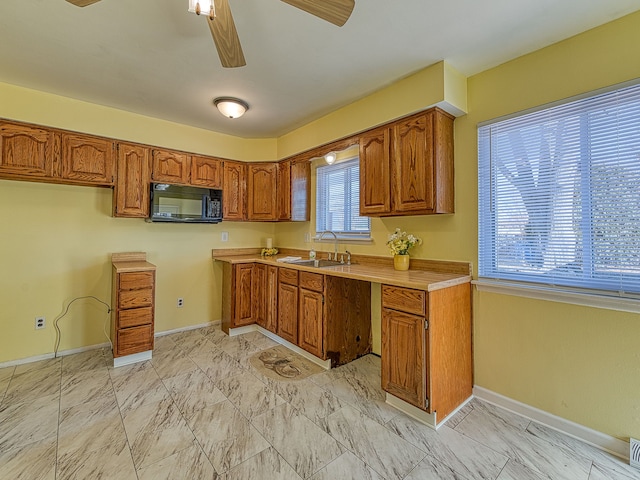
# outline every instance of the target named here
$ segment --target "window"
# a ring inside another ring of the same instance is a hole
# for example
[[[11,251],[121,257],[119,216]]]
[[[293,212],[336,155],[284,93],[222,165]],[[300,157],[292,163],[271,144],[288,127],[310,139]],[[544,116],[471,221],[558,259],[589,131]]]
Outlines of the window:
[[[586,289],[592,293],[640,298],[640,84],[478,127],[479,129],[479,274],[481,278],[533,282],[555,287]]]
[[[354,238],[363,237],[368,238],[370,234],[370,218],[359,216],[359,160],[357,158],[331,165],[317,167],[316,203],[316,232],[330,230],[341,236],[349,236]]]

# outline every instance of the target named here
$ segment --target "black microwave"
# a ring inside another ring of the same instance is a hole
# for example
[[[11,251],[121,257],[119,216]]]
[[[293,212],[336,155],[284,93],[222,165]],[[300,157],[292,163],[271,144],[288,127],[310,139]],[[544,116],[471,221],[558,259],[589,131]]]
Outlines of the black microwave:
[[[159,183],[151,183],[149,216],[148,221],[153,222],[198,223],[219,223],[222,219],[222,190],[188,186],[184,186]]]

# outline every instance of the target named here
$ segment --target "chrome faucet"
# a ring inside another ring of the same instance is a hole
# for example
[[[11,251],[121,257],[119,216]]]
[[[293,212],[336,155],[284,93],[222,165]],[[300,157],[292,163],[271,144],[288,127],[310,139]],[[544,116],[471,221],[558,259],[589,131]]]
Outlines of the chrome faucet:
[[[333,235],[334,239],[334,260],[337,261],[338,259],[338,240],[337,236],[334,232],[330,230],[326,230],[320,234],[319,240],[320,242],[323,238],[325,234],[329,234]],[[331,253],[329,253],[328,256],[328,260],[332,260]]]

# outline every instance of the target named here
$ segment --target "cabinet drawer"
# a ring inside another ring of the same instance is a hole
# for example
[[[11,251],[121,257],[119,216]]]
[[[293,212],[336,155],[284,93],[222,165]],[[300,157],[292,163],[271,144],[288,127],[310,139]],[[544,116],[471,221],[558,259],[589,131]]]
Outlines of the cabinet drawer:
[[[119,290],[137,290],[152,287],[154,272],[152,271],[146,271],[142,272],[128,272],[119,274]]]
[[[382,285],[382,305],[383,307],[423,316],[426,314],[427,294],[425,291],[392,286],[386,285]]]
[[[151,324],[153,319],[153,311],[152,307],[146,307],[140,308],[118,311],[118,328],[126,328]]]
[[[143,307],[150,307],[153,303],[153,288],[145,288],[147,289],[120,291],[119,296],[118,309],[129,309]]]
[[[151,325],[140,326],[121,330],[117,332],[117,352],[118,356],[122,356],[142,352],[153,349],[153,329]]]
[[[293,269],[285,268],[279,268],[279,282],[288,284],[293,285],[298,285],[298,271]]]
[[[299,283],[300,287],[310,290],[316,291],[322,293],[324,289],[324,275],[301,271],[299,273]]]

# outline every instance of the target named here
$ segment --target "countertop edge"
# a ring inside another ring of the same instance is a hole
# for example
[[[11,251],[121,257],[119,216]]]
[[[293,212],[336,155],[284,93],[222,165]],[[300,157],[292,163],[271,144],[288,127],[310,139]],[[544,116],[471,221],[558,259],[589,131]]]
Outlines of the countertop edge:
[[[404,272],[394,270],[392,267],[377,266],[356,263],[349,266],[321,267],[312,267],[277,261],[276,259],[249,254],[241,254],[239,255],[231,255],[213,256],[213,260],[232,264],[257,263],[295,269],[296,270],[322,274],[370,282],[428,291],[434,291],[472,282],[471,276],[453,273],[432,272],[427,270],[411,270]],[[376,273],[372,273],[368,268],[376,268]],[[361,267],[365,271],[358,271]]]

